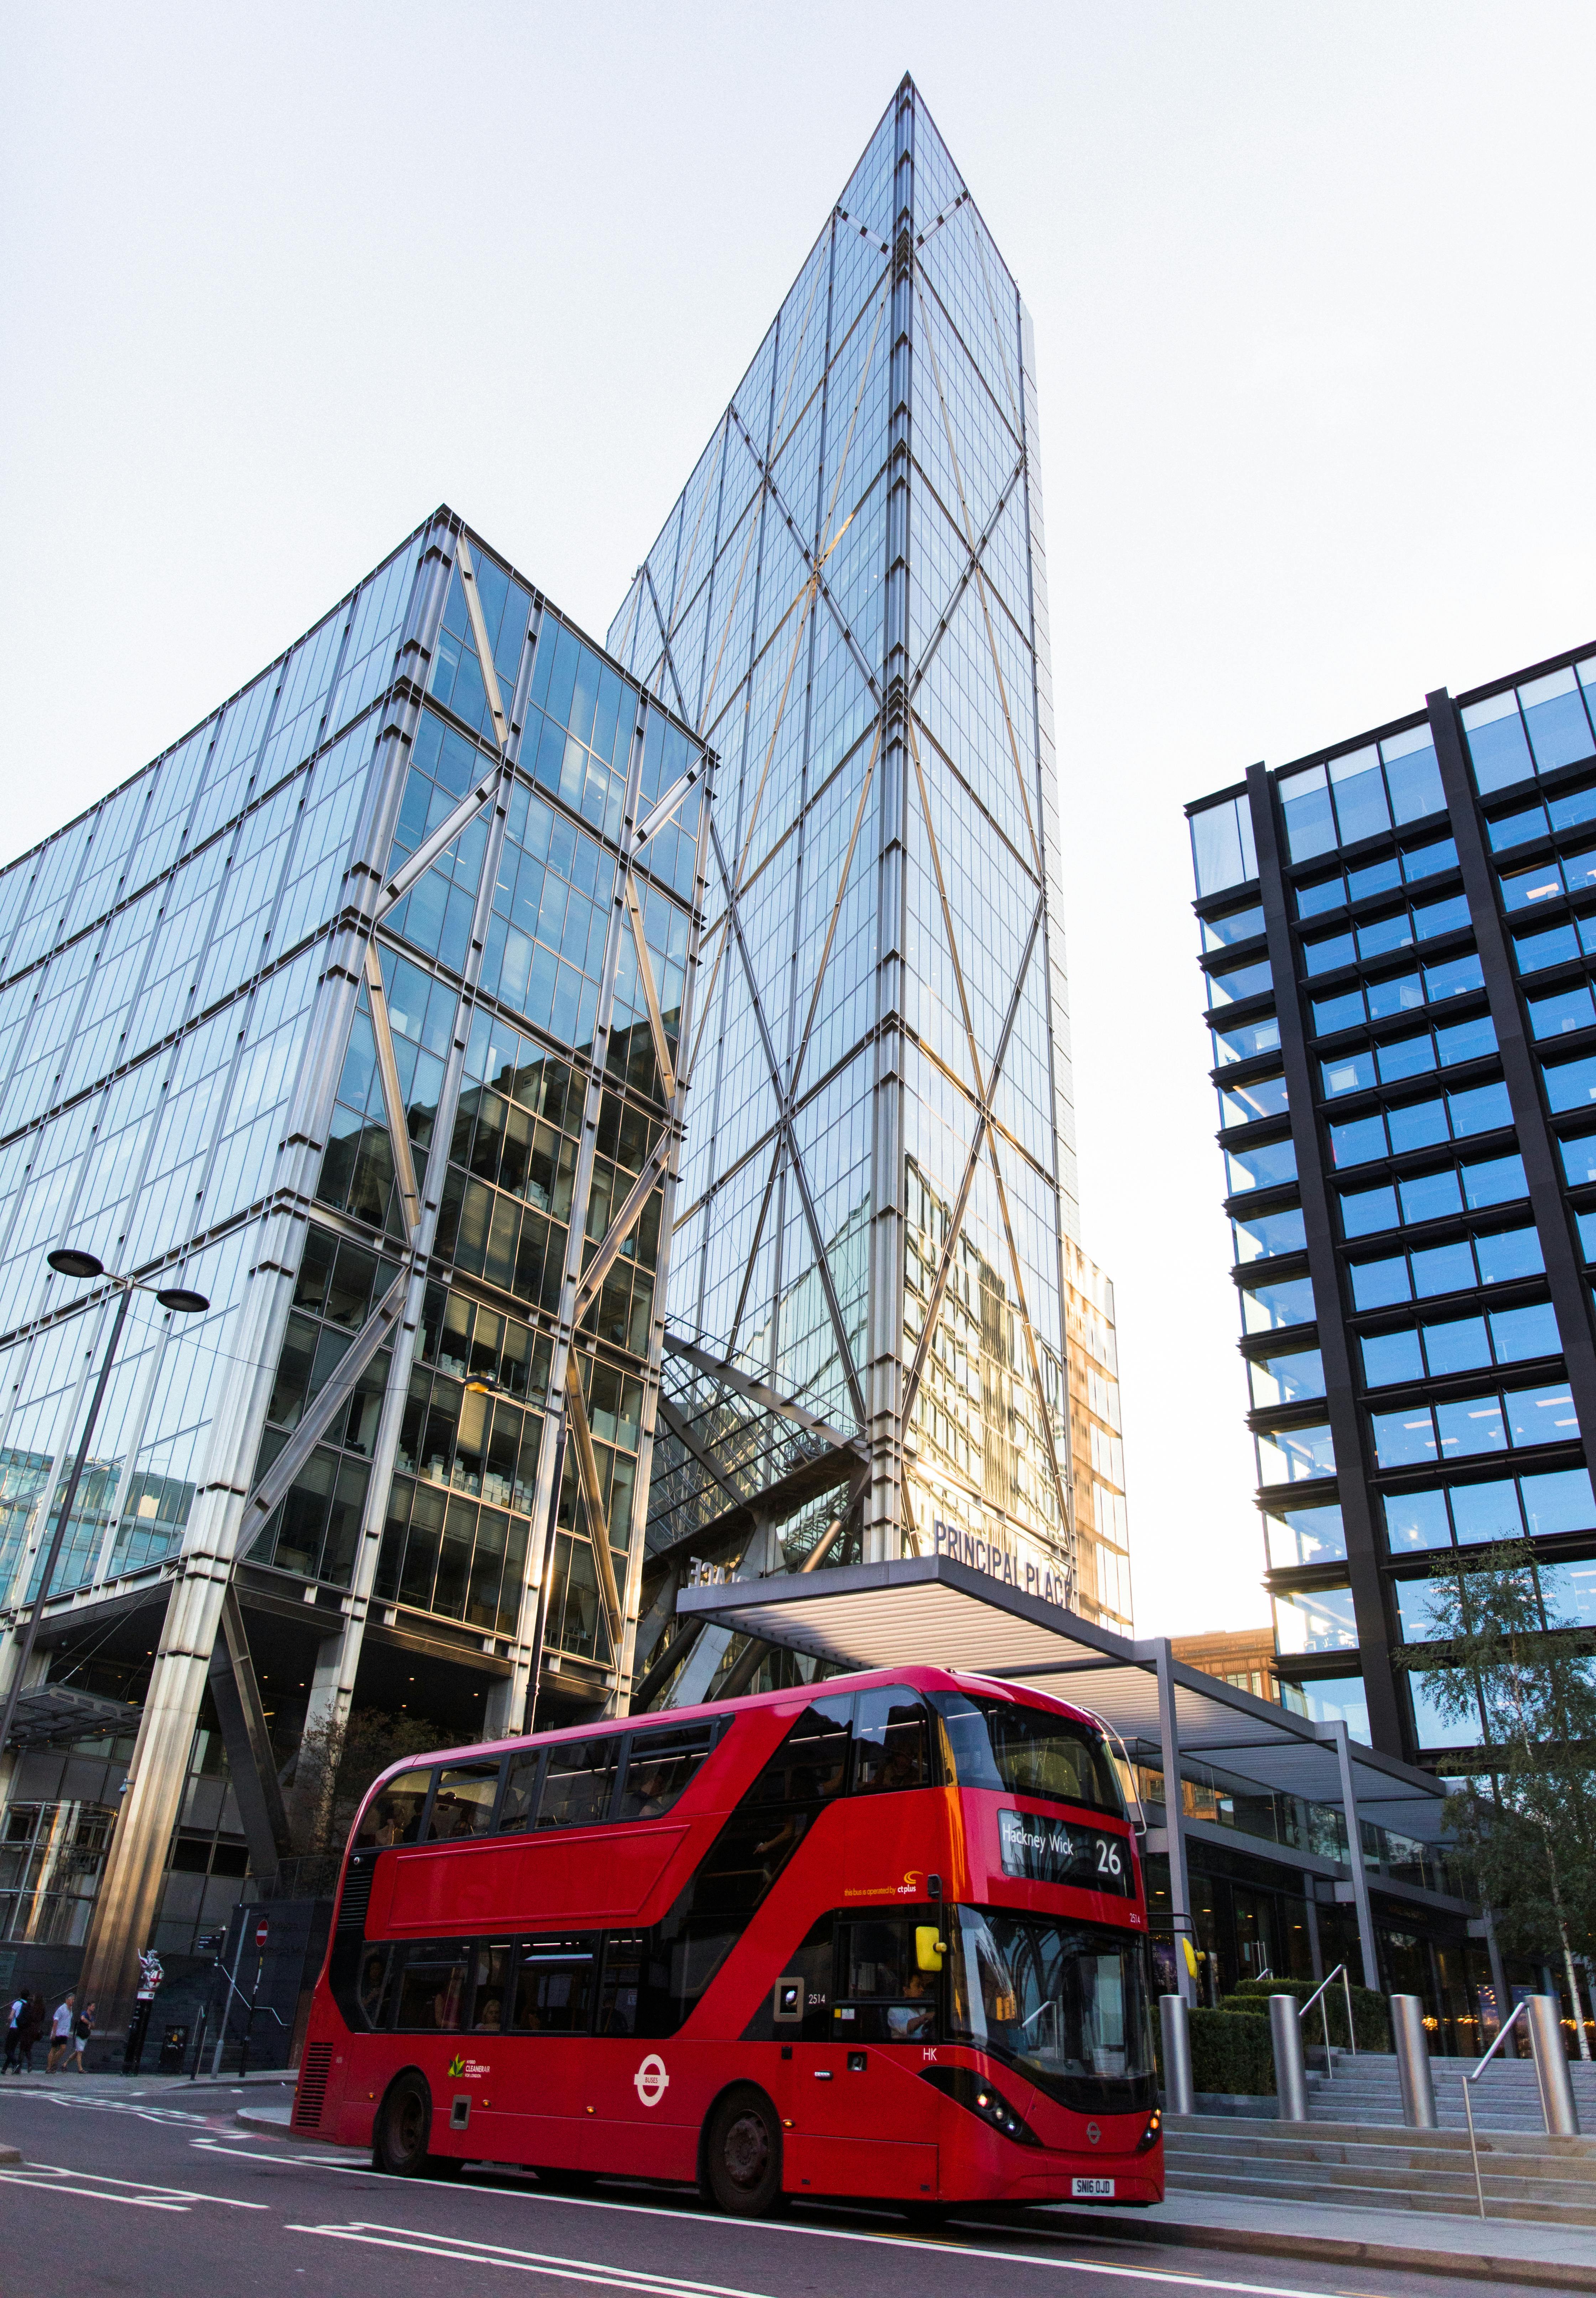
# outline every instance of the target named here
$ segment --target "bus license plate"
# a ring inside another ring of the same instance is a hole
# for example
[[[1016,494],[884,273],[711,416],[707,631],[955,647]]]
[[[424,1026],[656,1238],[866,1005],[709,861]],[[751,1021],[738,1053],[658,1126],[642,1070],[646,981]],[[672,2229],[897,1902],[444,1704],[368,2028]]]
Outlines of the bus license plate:
[[[1086,2199],[1112,2199],[1115,2193],[1115,2180],[1111,2178],[1091,2177],[1075,2177],[1072,2180],[1072,2197]]]

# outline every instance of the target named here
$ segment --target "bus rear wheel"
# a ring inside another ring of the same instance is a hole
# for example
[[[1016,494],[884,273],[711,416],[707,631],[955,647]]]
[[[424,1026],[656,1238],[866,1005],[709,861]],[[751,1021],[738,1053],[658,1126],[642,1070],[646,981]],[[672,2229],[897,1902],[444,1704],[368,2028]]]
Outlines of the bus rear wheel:
[[[372,2170],[386,2175],[410,2177],[423,2175],[428,2168],[427,2152],[432,2115],[431,2094],[424,2078],[413,2069],[401,2073],[388,2088],[378,2111],[374,2129]]]
[[[766,2217],[779,2205],[781,2194],[781,2145],[780,2119],[766,2095],[752,2086],[740,2086],[727,2093],[713,2111],[705,2137],[705,2170],[710,2194],[716,2205],[730,2216]]]

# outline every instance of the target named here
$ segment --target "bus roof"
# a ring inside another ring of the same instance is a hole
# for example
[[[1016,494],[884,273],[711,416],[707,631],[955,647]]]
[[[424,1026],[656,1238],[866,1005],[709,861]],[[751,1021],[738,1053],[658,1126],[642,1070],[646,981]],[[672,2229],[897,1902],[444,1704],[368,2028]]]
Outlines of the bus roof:
[[[386,1767],[367,1795],[402,1772],[452,1760],[481,1762],[517,1748],[618,1734],[639,1727],[714,1720],[793,1702],[807,1692],[820,1698],[874,1685],[902,1684],[918,1690],[954,1690],[1001,1698],[1057,1713],[1107,1738],[1105,1727],[1093,1712],[1031,1684],[929,1665],[854,1672],[772,1691],[633,1715],[601,1718],[585,1723],[414,1753]]]

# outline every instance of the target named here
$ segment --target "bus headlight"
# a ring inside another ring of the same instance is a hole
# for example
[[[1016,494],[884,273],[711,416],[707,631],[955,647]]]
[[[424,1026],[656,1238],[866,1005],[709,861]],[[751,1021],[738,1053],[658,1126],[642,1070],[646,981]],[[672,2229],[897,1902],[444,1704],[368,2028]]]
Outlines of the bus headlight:
[[[1042,2142],[994,2083],[973,2069],[963,2066],[937,2066],[922,2070],[922,2079],[1004,2137],[1019,2145],[1038,2148]]]
[[[1140,2154],[1149,2151],[1158,2141],[1162,2129],[1162,2109],[1154,2108],[1149,2116],[1146,2126],[1134,2150],[1136,2153]]]

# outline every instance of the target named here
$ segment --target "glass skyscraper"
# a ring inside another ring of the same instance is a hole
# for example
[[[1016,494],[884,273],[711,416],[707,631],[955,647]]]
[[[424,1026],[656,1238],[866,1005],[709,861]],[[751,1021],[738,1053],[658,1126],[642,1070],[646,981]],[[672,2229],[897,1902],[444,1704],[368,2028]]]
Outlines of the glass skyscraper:
[[[1208,1014],[1281,1677],[1287,1699],[1390,1752],[1464,1771],[1480,1726],[1443,1717],[1426,1687],[1432,1559],[1508,1537],[1533,1540],[1547,1626],[1596,1627],[1596,1511],[1589,1468],[1596,1432],[1596,1350],[1592,1287],[1596,1232],[1596,655],[1567,655],[1455,699],[1438,690],[1423,709],[1194,804],[1190,814]]]
[[[112,1288],[51,1274],[45,1255],[66,1244],[149,1287],[180,1283],[211,1305],[185,1321],[136,1293],[6,1754],[0,1947],[79,1951],[104,2024],[125,2010],[137,1947],[182,1953],[303,1839],[301,1740],[373,1710],[459,1739],[589,1716],[732,1690],[791,1663],[677,1626],[674,1595],[693,1576],[944,1551],[1116,1626],[1131,1617],[1112,1291],[1078,1240],[1033,348],[1021,297],[911,82],[903,83],[600,648],[444,509],[255,682],[92,811],[0,873],[0,1691],[43,1570],[113,1310]]]
[[[54,1577],[33,1674],[55,1702],[23,1696],[28,1746],[12,1757],[0,1882],[0,1943],[88,1945],[84,1986],[114,2018],[141,1946],[182,1951],[236,1899],[244,1861],[268,1872],[292,1839],[277,1787],[303,1728],[341,1722],[354,1703],[424,1718],[450,1738],[521,1727],[541,1652],[544,1722],[624,1705],[641,1569],[672,1181],[680,1142],[707,774],[699,739],[443,509],[257,680],[143,772],[0,875],[0,1595],[13,1629],[37,1587],[112,1296],[49,1271],[50,1247],[83,1247],[119,1275],[203,1293],[210,1312],[178,1319],[138,1292]]]
[[[718,754],[708,843],[702,994],[686,1054],[691,1117],[676,1202],[646,1582],[650,1693],[697,1698],[735,1657],[667,1640],[674,1587],[693,1575],[950,1551],[1115,1623],[1129,1616],[1111,1293],[1079,1248],[1048,626],[1031,327],[1018,290],[918,93],[904,80],[610,625],[609,649]],[[1085,1345],[1071,1388],[1070,1320]]]

